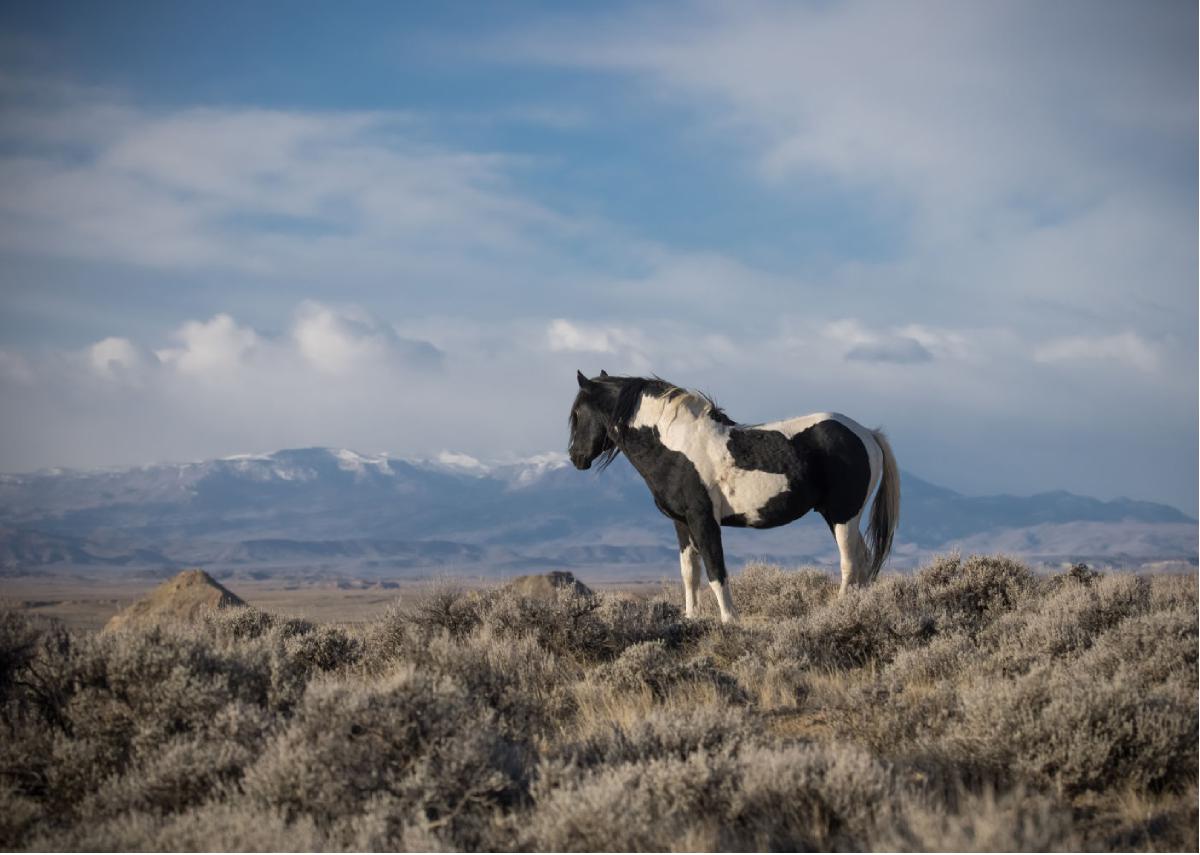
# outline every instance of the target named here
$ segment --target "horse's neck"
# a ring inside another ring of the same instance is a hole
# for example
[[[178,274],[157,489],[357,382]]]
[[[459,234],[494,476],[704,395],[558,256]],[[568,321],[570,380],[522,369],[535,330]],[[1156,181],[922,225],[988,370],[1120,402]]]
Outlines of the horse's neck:
[[[707,453],[708,446],[714,443],[725,443],[729,429],[713,420],[707,413],[695,411],[693,402],[678,399],[672,400],[646,395],[642,399],[638,409],[629,424],[630,428],[655,428],[661,444],[674,450],[688,450],[692,455]]]

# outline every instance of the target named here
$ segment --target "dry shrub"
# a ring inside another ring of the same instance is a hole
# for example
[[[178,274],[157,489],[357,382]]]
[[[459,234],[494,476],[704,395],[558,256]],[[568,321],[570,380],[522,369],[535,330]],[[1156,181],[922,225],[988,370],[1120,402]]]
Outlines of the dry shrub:
[[[891,769],[858,747],[835,744],[799,746],[783,749],[757,748],[740,755],[741,779],[723,819],[720,834],[721,849],[747,845],[761,851],[868,850],[880,824],[886,825],[898,796]]]
[[[1120,672],[1128,679],[1144,687],[1172,684],[1191,689],[1197,689],[1198,644],[1197,615],[1195,609],[1176,608],[1132,616],[1122,621],[1098,639],[1093,646],[1080,660],[1080,667],[1093,674],[1096,679],[1112,680]]]
[[[569,589],[556,589],[552,597],[540,598],[524,597],[512,591],[501,591],[495,595],[484,618],[485,625],[496,637],[512,639],[529,638],[551,653],[581,661],[598,661],[612,656],[611,632],[596,613],[600,605],[599,598],[579,596]]]
[[[283,639],[283,655],[289,661],[306,669],[310,674],[316,672],[327,672],[351,667],[358,662],[362,654],[362,643],[337,627],[321,626],[307,632],[292,635]]]
[[[234,702],[219,711],[205,732],[184,734],[170,740],[152,752],[139,752],[136,760],[123,774],[109,778],[102,787],[84,794],[77,808],[79,816],[99,821],[123,812],[176,813],[205,801],[223,785],[239,780],[243,772],[256,758],[269,731],[269,718],[262,708]]]
[[[0,609],[0,698],[7,698],[15,687],[14,683],[18,680],[18,673],[26,668],[35,655],[40,640],[45,630],[34,623],[29,617],[14,609]]]
[[[939,629],[945,627],[968,632],[978,631],[1000,615],[1013,609],[1036,587],[1034,574],[1026,565],[1008,558],[973,555],[964,561],[957,555],[939,557],[917,574],[916,581],[921,602],[936,617]]]
[[[202,621],[212,635],[218,638],[235,640],[254,639],[272,633],[284,638],[311,632],[316,628],[314,624],[302,618],[280,616],[249,606],[235,606],[219,609],[210,609],[201,613]]]
[[[1036,669],[1011,681],[981,681],[963,692],[965,751],[977,752],[1001,774],[1014,774],[1033,785],[1060,790],[1068,794],[1108,788],[1117,782],[1139,789],[1179,788],[1194,781],[1197,773],[1197,721],[1195,692],[1171,686],[1147,690],[1128,684],[1124,679],[1098,680],[1093,674],[1066,667]]]
[[[701,658],[685,661],[671,653],[663,641],[658,640],[638,643],[626,648],[615,661],[598,666],[593,672],[593,679],[615,693],[634,693],[646,688],[655,699],[663,700],[677,685],[689,683],[710,685],[726,703],[743,703],[747,700],[744,692],[733,677],[717,668],[710,658]]]
[[[430,674],[454,680],[481,711],[489,711],[495,715],[497,727],[513,739],[524,740],[552,733],[574,714],[575,699],[569,688],[579,674],[577,666],[546,651],[532,638],[503,639],[495,637],[486,627],[457,643],[448,633],[429,640],[419,656],[406,660],[410,665]]]
[[[837,585],[829,575],[820,570],[806,569],[788,571],[777,565],[753,562],[745,566],[740,574],[731,577],[732,596],[742,617],[775,620],[801,617],[832,599],[837,594]],[[701,600],[709,606],[701,612],[717,613],[711,597],[702,595]]]
[[[568,784],[581,782],[591,772],[606,766],[643,763],[657,759],[670,758],[684,760],[694,753],[731,754],[761,738],[762,722],[743,707],[710,707],[688,710],[655,709],[647,716],[623,726],[612,722],[581,738],[561,741],[545,748],[537,774],[539,791],[549,791]]]
[[[494,811],[515,805],[523,793],[521,750],[501,735],[490,718],[482,716],[460,687],[404,667],[377,684],[359,687],[333,682],[313,683],[290,725],[269,743],[242,781],[247,798],[280,811],[290,819],[307,815],[322,829],[334,828],[338,822],[358,817],[369,803],[390,805],[393,833],[401,834],[405,826],[426,824],[439,829],[439,835],[451,848],[478,848],[485,844]]]
[[[1195,847],[1197,753],[1197,602],[1194,579],[1076,571],[1040,579],[1009,558],[942,558],[913,578],[893,576],[839,599],[825,575],[756,565],[732,582],[745,622],[727,627],[708,617],[686,622],[673,602],[613,596],[530,599],[511,591],[443,591],[407,610],[396,609],[361,630],[346,630],[240,607],[213,612],[195,624],[86,637],[0,610],[0,848],[119,850],[252,849],[1106,849]]]
[[[15,848],[45,825],[44,807],[41,801],[9,780],[8,770],[6,768],[0,780],[0,847],[6,849]],[[37,847],[42,851],[50,851],[56,847]]]
[[[1195,572],[1186,575],[1160,574],[1149,577],[1148,582],[1150,589],[1150,607],[1155,610],[1168,610],[1180,608],[1195,610],[1197,599],[1197,582]]]
[[[697,630],[685,623],[679,607],[661,600],[634,601],[616,596],[580,596],[568,588],[555,590],[554,597],[535,598],[524,597],[512,591],[501,591],[492,599],[482,621],[498,638],[532,638],[543,648],[556,655],[570,658],[581,663],[597,663],[612,659],[629,646],[646,641],[660,640],[674,648],[693,636]]]
[[[10,738],[0,750],[0,775],[16,797],[34,798],[43,808],[49,831],[79,822],[84,817],[99,818],[126,811],[178,811],[204,800],[214,788],[237,779],[256,756],[277,716],[286,716],[303,694],[307,681],[318,672],[354,663],[359,648],[339,629],[296,623],[240,609],[226,619],[215,615],[195,626],[173,625],[88,636],[43,632],[33,653],[18,670],[3,707]]]
[[[867,589],[851,589],[844,595],[812,611],[807,617],[784,622],[777,626],[770,656],[777,661],[797,661],[810,667],[826,669],[842,669],[858,667],[876,661],[888,662],[903,648],[924,643],[935,633],[933,620],[920,609],[916,588],[910,580],[897,577],[889,577]]]
[[[84,796],[100,787],[108,778],[155,756],[169,744],[190,734],[205,735],[220,721],[220,714],[230,703],[264,707],[271,702],[273,684],[268,651],[220,650],[201,636],[157,628],[144,633],[134,632],[79,638],[66,649],[41,656],[33,664],[42,676],[44,693],[57,695],[61,703],[48,718],[53,725],[53,757],[46,774],[48,796],[65,810],[73,810]]]
[[[536,786],[534,806],[519,834],[523,847],[567,851],[627,851],[743,848],[765,850],[863,849],[871,838],[879,809],[886,810],[893,785],[889,771],[860,750],[847,746],[795,746],[782,749],[751,747],[736,752],[721,744],[708,748],[699,747],[682,757],[672,752],[635,762],[608,764],[575,778]]]
[[[698,631],[695,643],[688,647],[688,655],[712,659],[722,667],[730,667],[733,663],[748,657],[764,657],[773,639],[771,628],[762,624],[742,623],[723,624],[702,619],[695,622]]]
[[[1005,673],[1022,673],[1034,665],[1077,654],[1089,648],[1096,639],[1126,618],[1144,611],[1149,604],[1149,586],[1140,578],[1129,575],[1101,576],[1083,583],[1068,579],[1047,595],[1030,600],[1026,609],[1004,615],[981,634],[981,641],[994,650],[992,657],[993,664]]]
[[[893,690],[932,684],[953,679],[970,670],[981,654],[975,640],[964,633],[954,632],[934,637],[924,646],[899,651],[887,670],[887,680]]]
[[[652,759],[646,762],[603,767],[582,779],[550,789],[538,787],[534,808],[523,817],[517,834],[522,849],[557,851],[664,851],[676,849],[715,849],[716,824],[738,785],[736,762],[728,756],[697,752],[682,760],[671,757]]]
[[[248,606],[209,610],[204,614],[203,624],[208,633],[217,640],[225,643],[263,639],[273,642],[272,646],[291,667],[301,669],[307,676],[314,672],[325,672],[353,666],[363,657],[363,644],[344,630],[335,626],[319,626],[302,618],[279,616]]]
[[[730,668],[730,672],[752,701],[765,710],[785,710],[797,707],[802,704],[809,693],[808,669],[795,662],[769,661],[760,656],[748,654],[733,662]]]
[[[430,594],[427,599],[417,605],[408,618],[412,625],[420,630],[423,638],[447,632],[452,638],[460,639],[466,636],[480,624],[482,611],[485,606],[485,600],[477,595],[471,595],[456,587],[441,587]]]
[[[924,748],[956,732],[961,723],[962,713],[957,690],[951,683],[945,682],[930,686],[912,686],[900,691],[891,691],[878,684],[869,683],[846,692],[844,701],[832,719],[832,731],[836,736],[868,747],[879,756],[890,760],[920,758],[925,753]],[[934,762],[940,776],[943,764]],[[924,757],[921,762],[928,764],[932,758]]]
[[[1019,787],[1007,793],[997,794],[992,787],[984,787],[981,793],[959,788],[949,805],[940,799],[912,796],[900,800],[895,822],[880,830],[873,847],[878,850],[911,851],[959,851],[1006,852],[1079,851],[1085,849],[1076,831],[1071,811],[1065,806],[1038,793],[1031,793]]]
[[[311,821],[305,818],[290,822],[278,812],[248,804],[235,798],[212,802],[175,814],[137,812],[119,815],[102,821],[81,824],[59,834],[35,838],[28,847],[35,851],[59,850],[102,851],[247,851],[251,852],[304,851],[326,851],[332,848],[327,836],[319,832]]]

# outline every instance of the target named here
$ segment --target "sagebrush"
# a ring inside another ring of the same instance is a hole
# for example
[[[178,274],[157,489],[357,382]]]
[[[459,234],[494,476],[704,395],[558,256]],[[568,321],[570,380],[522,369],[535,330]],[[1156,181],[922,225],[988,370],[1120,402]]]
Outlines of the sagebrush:
[[[213,612],[200,623],[95,635],[70,633],[12,610],[0,612],[0,846],[7,849],[429,850],[1194,849],[1197,844],[1197,600],[1195,578],[1100,575],[1081,567],[1043,577],[1004,557],[947,557],[910,576],[892,576],[838,599],[834,582],[819,571],[752,565],[732,581],[743,622],[723,627],[710,612],[687,622],[670,595],[524,598],[509,591],[445,591],[395,608],[366,627],[321,626],[244,607]]]

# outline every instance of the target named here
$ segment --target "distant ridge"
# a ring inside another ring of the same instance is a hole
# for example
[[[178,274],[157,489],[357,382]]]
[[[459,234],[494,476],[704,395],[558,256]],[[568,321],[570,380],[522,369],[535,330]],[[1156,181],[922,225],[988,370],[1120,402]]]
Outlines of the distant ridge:
[[[622,457],[606,473],[577,472],[560,452],[493,464],[450,452],[425,460],[324,448],[304,448],[204,461],[85,471],[59,470],[0,476],[0,575],[51,572],[159,574],[184,566],[202,567],[219,575],[373,578],[424,577],[444,572],[497,576],[568,568],[593,579],[599,574],[657,577],[676,565],[674,529],[659,515],[643,481]],[[1152,562],[1196,562],[1197,521],[1168,505],[1125,499],[1105,501],[1060,491],[1027,496],[967,496],[905,472],[902,476],[903,502],[892,567],[911,566],[940,551],[1003,551],[1049,565],[1081,560],[1128,569]],[[822,520],[812,514],[795,524],[767,531],[723,530],[727,555],[734,564],[755,558],[787,564],[836,562],[835,549]]]

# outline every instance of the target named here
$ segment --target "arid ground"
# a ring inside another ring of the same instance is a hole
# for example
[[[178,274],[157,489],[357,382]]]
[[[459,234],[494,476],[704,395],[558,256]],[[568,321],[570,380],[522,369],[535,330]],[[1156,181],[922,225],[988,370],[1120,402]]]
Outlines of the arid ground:
[[[115,585],[5,580],[0,618],[0,847],[11,849],[191,849],[742,850],[869,849],[934,850],[1197,849],[1197,594],[1195,577],[1094,573],[1083,567],[1048,577],[1004,557],[950,557],[841,598],[825,573],[753,564],[733,580],[742,622],[721,627],[708,600],[700,620],[682,619],[675,585],[527,598],[509,590],[449,584],[349,589],[229,583],[250,606],[206,612],[196,621],[95,631],[154,583]]]
[[[379,619],[394,607],[414,608],[433,594],[449,587],[469,590],[496,587],[497,581],[457,576],[421,581],[317,583],[284,579],[226,581],[227,585],[251,606],[263,611],[302,618],[318,623],[363,624]],[[57,621],[69,630],[98,631],[116,614],[152,590],[162,580],[156,579],[53,577],[22,576],[0,580],[0,605],[23,610],[30,615]],[[599,592],[620,592],[642,597],[673,592],[679,585],[676,579],[656,581],[588,583]]]

